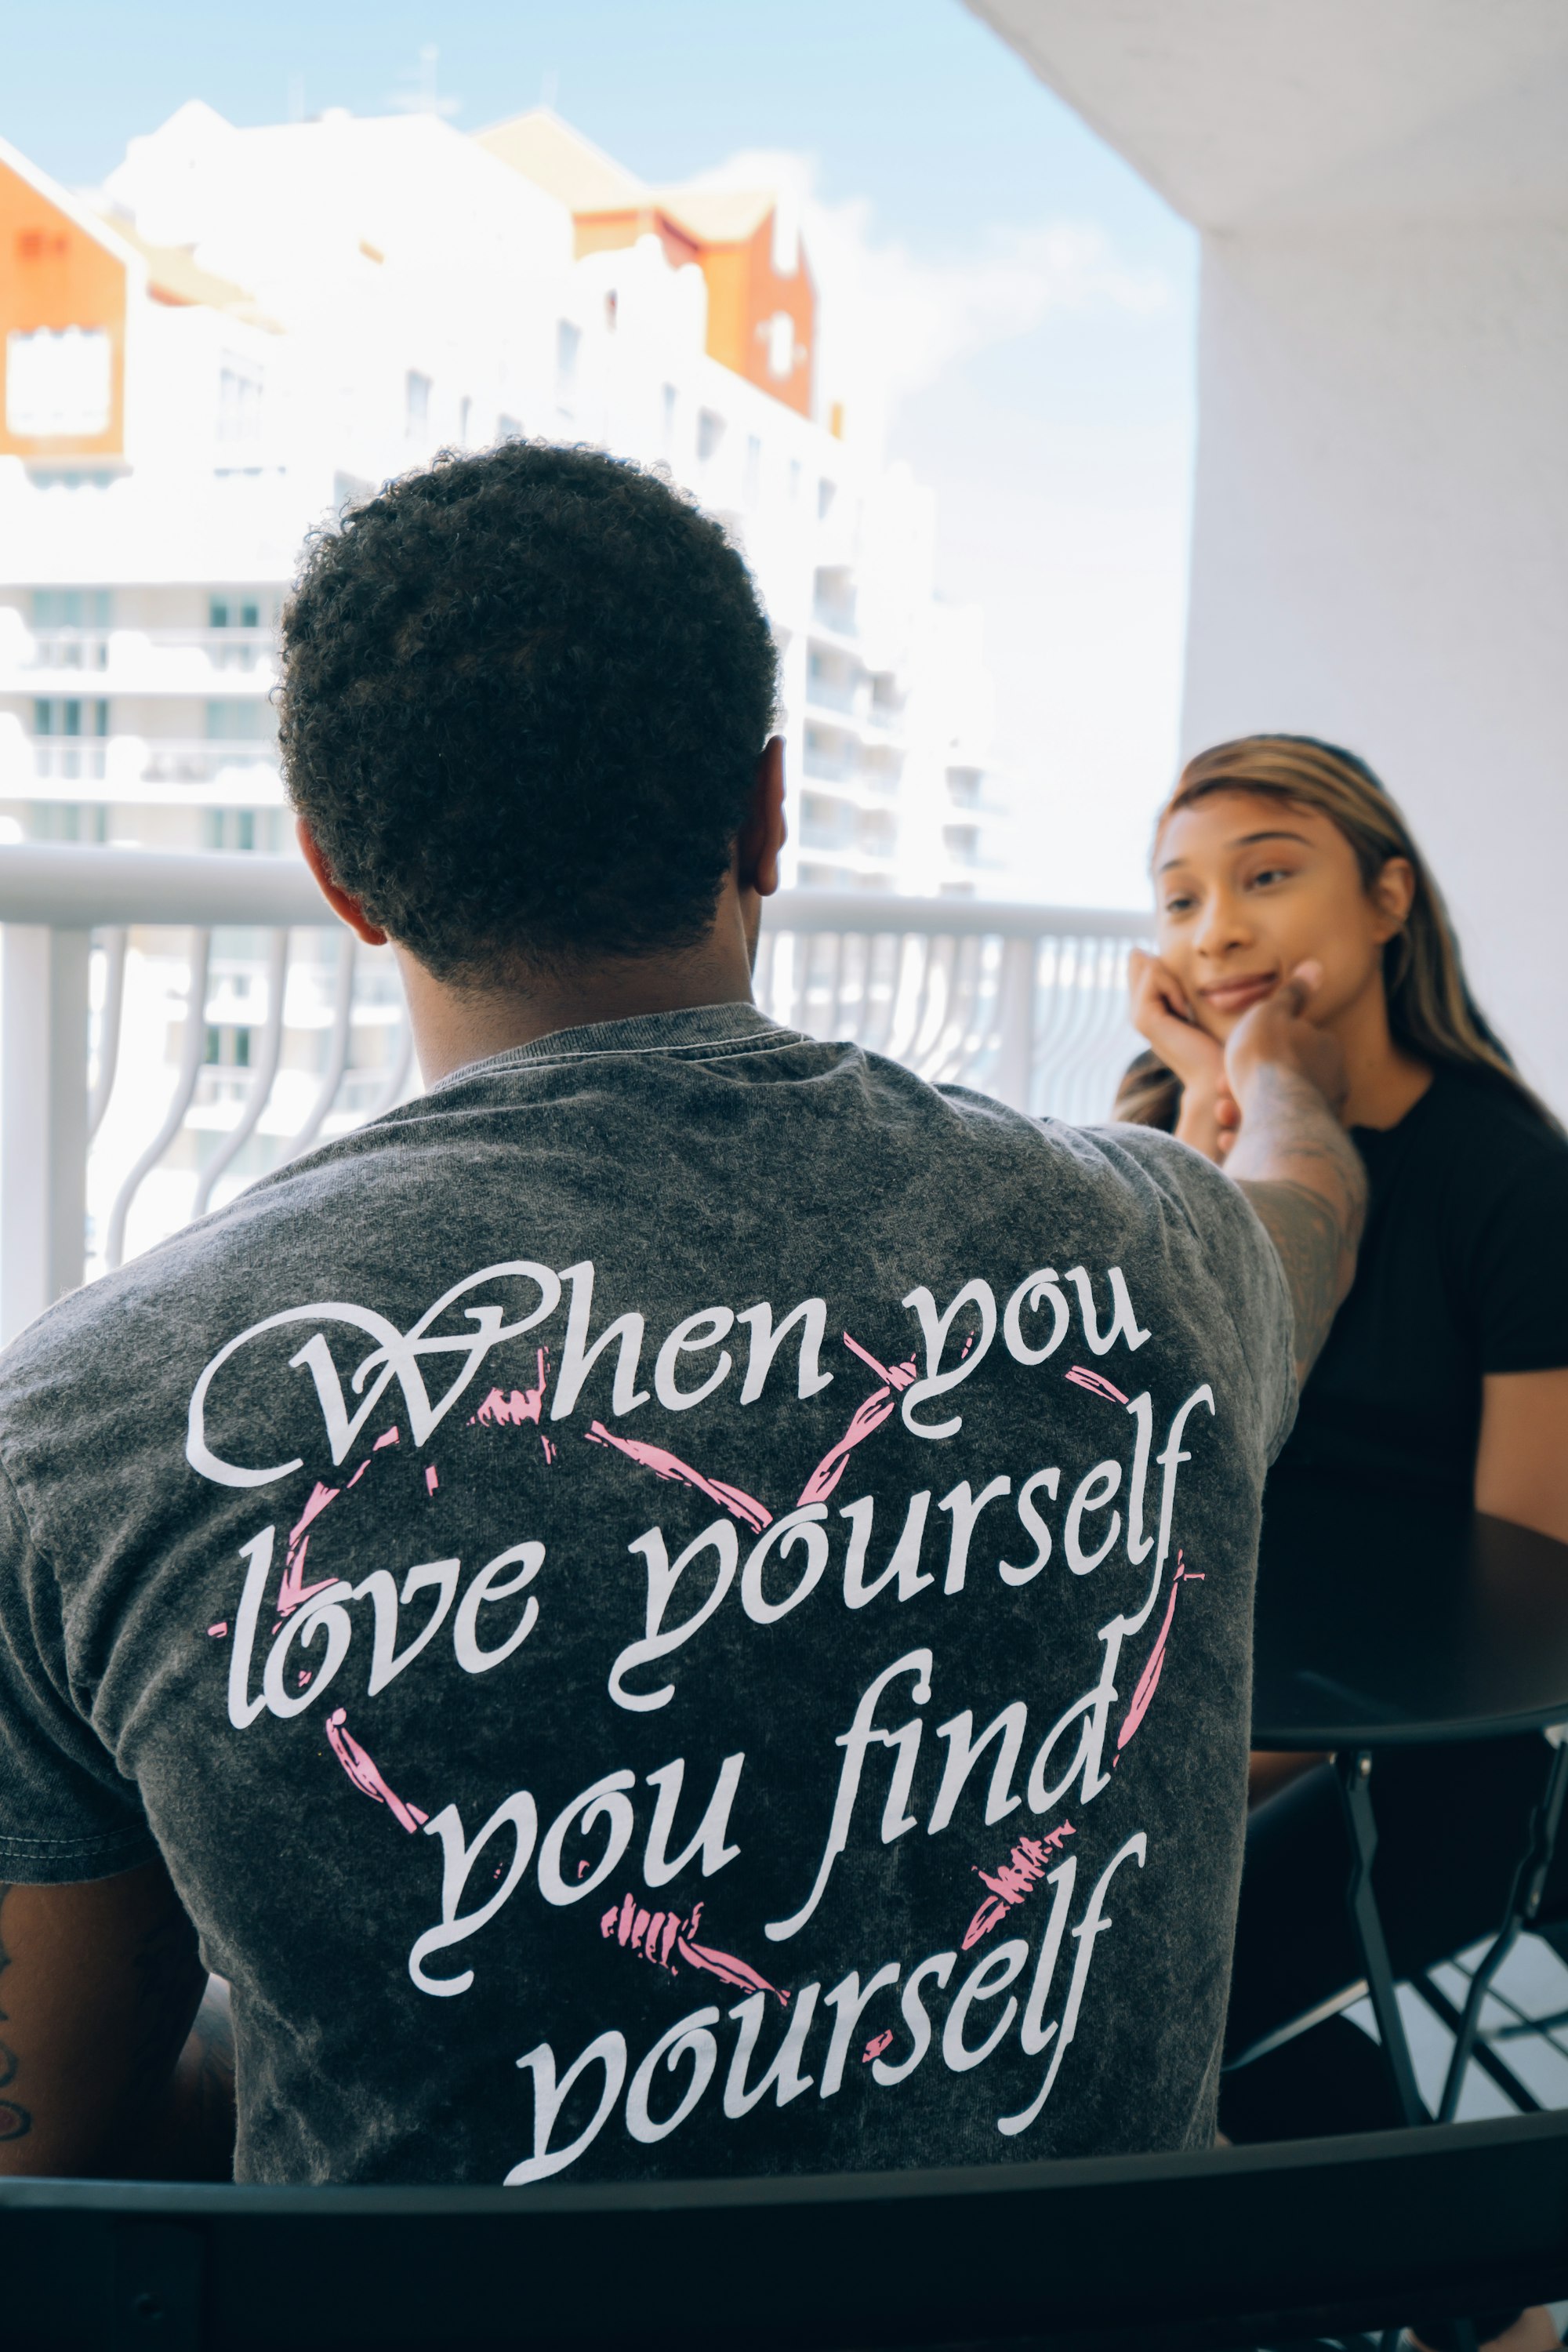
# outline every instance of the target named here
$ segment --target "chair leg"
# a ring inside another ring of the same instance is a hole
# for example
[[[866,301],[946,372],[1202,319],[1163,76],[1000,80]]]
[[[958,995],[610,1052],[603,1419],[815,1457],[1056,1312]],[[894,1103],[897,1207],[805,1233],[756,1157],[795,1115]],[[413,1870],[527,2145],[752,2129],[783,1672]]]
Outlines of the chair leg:
[[[1478,2039],[1470,2054],[1472,2059],[1521,2113],[1528,2114],[1544,2112],[1540,2103],[1485,2040]],[[1456,2040],[1461,2024],[1461,2013],[1427,1972],[1412,1978],[1413,1988]]]
[[[1539,1910],[1556,1843],[1568,1787],[1568,1742],[1553,1747],[1552,1760],[1542,1796],[1531,1813],[1525,1848],[1518,1863],[1500,1928],[1473,1974],[1457,2032],[1437,2117],[1442,2123],[1453,2120],[1476,2041],[1483,2001],[1495,1976],[1522,1931]]]
[[[1412,2126],[1431,2121],[1419,2094],[1399,2007],[1384,1937],[1370,1879],[1378,1840],[1369,1786],[1373,1759],[1370,1749],[1337,1751],[1332,1759],[1351,1843],[1352,1864],[1345,1895],[1352,1931],[1362,1957],[1384,2059],[1404,2123]]]

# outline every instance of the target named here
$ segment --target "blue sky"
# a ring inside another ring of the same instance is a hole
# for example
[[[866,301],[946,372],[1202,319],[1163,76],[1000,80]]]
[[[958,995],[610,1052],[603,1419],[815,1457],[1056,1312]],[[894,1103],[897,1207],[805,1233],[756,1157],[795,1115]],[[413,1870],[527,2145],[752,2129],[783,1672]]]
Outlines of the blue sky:
[[[338,105],[377,113],[416,89],[421,48],[438,44],[437,88],[458,128],[476,129],[549,97],[567,119],[647,179],[681,178],[750,149],[811,158],[816,195],[952,322],[939,358],[912,377],[893,416],[891,444],[939,493],[939,581],[944,594],[982,604],[999,693],[999,751],[1024,815],[1010,895],[1122,904],[1140,891],[1147,821],[1173,761],[1191,446],[1195,257],[1191,233],[956,0],[448,0],[441,9],[404,0],[271,0],[264,11],[81,0],[59,9],[11,3],[1,14],[0,133],[69,184],[101,179],[132,137],[195,95],[241,124]]]

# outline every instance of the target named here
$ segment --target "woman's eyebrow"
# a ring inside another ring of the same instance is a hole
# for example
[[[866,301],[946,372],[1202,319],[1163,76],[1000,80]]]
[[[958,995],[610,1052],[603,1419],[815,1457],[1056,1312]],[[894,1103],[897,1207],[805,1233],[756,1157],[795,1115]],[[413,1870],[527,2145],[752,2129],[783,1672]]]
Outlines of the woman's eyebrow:
[[[1288,840],[1308,847],[1313,846],[1311,838],[1288,829],[1267,829],[1238,837],[1226,845],[1231,850],[1275,840]],[[1154,869],[1157,876],[1162,876],[1189,862],[1184,857],[1177,856],[1163,861]]]

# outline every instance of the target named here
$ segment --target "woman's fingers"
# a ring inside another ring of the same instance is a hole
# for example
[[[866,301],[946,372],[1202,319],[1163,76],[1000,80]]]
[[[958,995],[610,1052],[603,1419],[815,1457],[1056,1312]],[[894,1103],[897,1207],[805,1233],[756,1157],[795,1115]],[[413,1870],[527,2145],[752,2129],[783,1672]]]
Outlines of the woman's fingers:
[[[1185,993],[1173,971],[1157,958],[1136,950],[1130,960],[1130,1015],[1133,1025],[1185,1086],[1212,1087],[1221,1079],[1224,1057],[1219,1044],[1196,1025]]]

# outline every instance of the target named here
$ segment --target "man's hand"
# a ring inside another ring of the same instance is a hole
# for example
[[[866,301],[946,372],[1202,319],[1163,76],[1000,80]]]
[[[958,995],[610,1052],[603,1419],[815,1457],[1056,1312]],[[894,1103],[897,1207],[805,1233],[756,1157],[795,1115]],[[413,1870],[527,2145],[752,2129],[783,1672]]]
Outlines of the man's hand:
[[[1237,1023],[1226,1049],[1226,1074],[1243,1122],[1226,1163],[1275,1241],[1296,1311],[1295,1356],[1299,1386],[1305,1382],[1352,1281],[1366,1207],[1366,1175],[1360,1159],[1336,1112],[1347,1091],[1342,1060],[1335,1041],[1305,1018],[1305,1009],[1322,977],[1321,966],[1307,962]]]
[[[1163,961],[1135,949],[1129,959],[1130,1011],[1132,1024],[1181,1083],[1183,1093],[1176,1136],[1215,1161],[1223,1160],[1231,1146],[1240,1116],[1226,1075],[1224,1051],[1218,1042],[1197,1025],[1177,977]]]
[[[216,2179],[232,2176],[234,2118],[232,2056],[226,2053],[226,1999],[213,1995],[194,1932],[161,1860],[105,1879],[57,1886],[0,1885],[0,2174]]]

